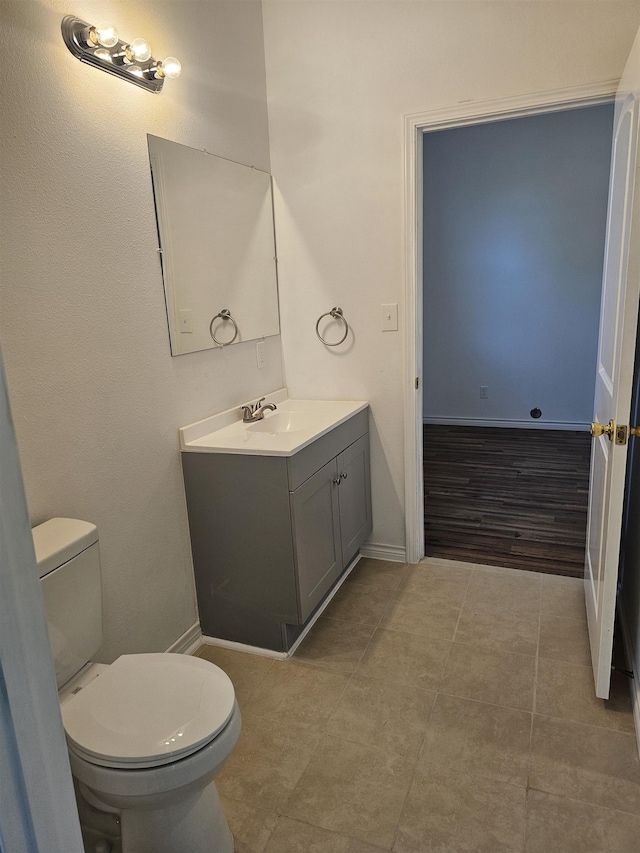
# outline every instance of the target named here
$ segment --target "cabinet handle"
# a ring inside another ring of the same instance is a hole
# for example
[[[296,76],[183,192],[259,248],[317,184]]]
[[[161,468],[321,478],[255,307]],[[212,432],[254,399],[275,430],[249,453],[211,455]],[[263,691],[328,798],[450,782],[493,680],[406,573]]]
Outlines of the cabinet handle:
[[[347,479],[347,473],[342,473],[340,476],[341,478],[346,479]]]
[[[334,478],[332,482],[336,485],[340,485],[341,479],[340,475],[339,477],[335,478]]]

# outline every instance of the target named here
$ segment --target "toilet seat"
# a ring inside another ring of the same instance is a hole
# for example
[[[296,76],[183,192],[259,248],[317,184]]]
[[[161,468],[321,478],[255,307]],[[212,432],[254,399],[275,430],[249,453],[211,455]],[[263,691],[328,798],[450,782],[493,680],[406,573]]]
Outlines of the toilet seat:
[[[70,749],[85,760],[101,766],[125,769],[140,769],[167,764],[184,758],[200,749],[214,738],[226,726],[234,710],[235,696],[232,682],[220,668],[200,658],[167,653],[122,656],[62,706],[61,711]]]

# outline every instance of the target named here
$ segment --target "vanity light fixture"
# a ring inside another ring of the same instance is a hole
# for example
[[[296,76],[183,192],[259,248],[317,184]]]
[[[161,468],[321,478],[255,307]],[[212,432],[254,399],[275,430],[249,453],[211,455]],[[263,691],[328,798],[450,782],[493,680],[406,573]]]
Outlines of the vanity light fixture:
[[[174,57],[168,57],[162,61],[153,59],[150,45],[141,37],[128,42],[119,39],[117,32],[108,21],[93,25],[70,15],[63,18],[61,28],[64,41],[71,53],[81,61],[156,93],[162,90],[165,77],[176,78],[181,74],[181,63]]]

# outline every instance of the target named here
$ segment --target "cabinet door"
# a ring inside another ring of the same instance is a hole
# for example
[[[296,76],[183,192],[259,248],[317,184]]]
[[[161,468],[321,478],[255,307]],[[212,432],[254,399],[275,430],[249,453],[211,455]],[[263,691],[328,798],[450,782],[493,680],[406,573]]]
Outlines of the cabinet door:
[[[343,565],[347,565],[371,531],[372,523],[369,454],[369,438],[366,434],[351,445],[337,457],[338,475],[340,482],[338,491]]]
[[[292,523],[298,580],[300,622],[305,621],[338,577],[342,564],[339,523],[338,493],[336,460],[334,459],[319,470],[291,494]]]

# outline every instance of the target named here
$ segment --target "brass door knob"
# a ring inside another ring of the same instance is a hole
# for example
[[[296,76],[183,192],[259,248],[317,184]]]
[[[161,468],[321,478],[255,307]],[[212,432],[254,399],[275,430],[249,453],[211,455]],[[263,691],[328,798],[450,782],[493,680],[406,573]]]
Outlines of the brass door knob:
[[[613,419],[611,419],[608,424],[609,425],[605,426],[596,422],[592,422],[591,427],[591,436],[594,438],[598,437],[604,434],[606,434],[610,441],[613,440],[613,437],[615,426]]]
[[[630,435],[637,436],[635,437],[640,437],[640,426],[636,426],[634,427],[630,427],[629,431]]]

